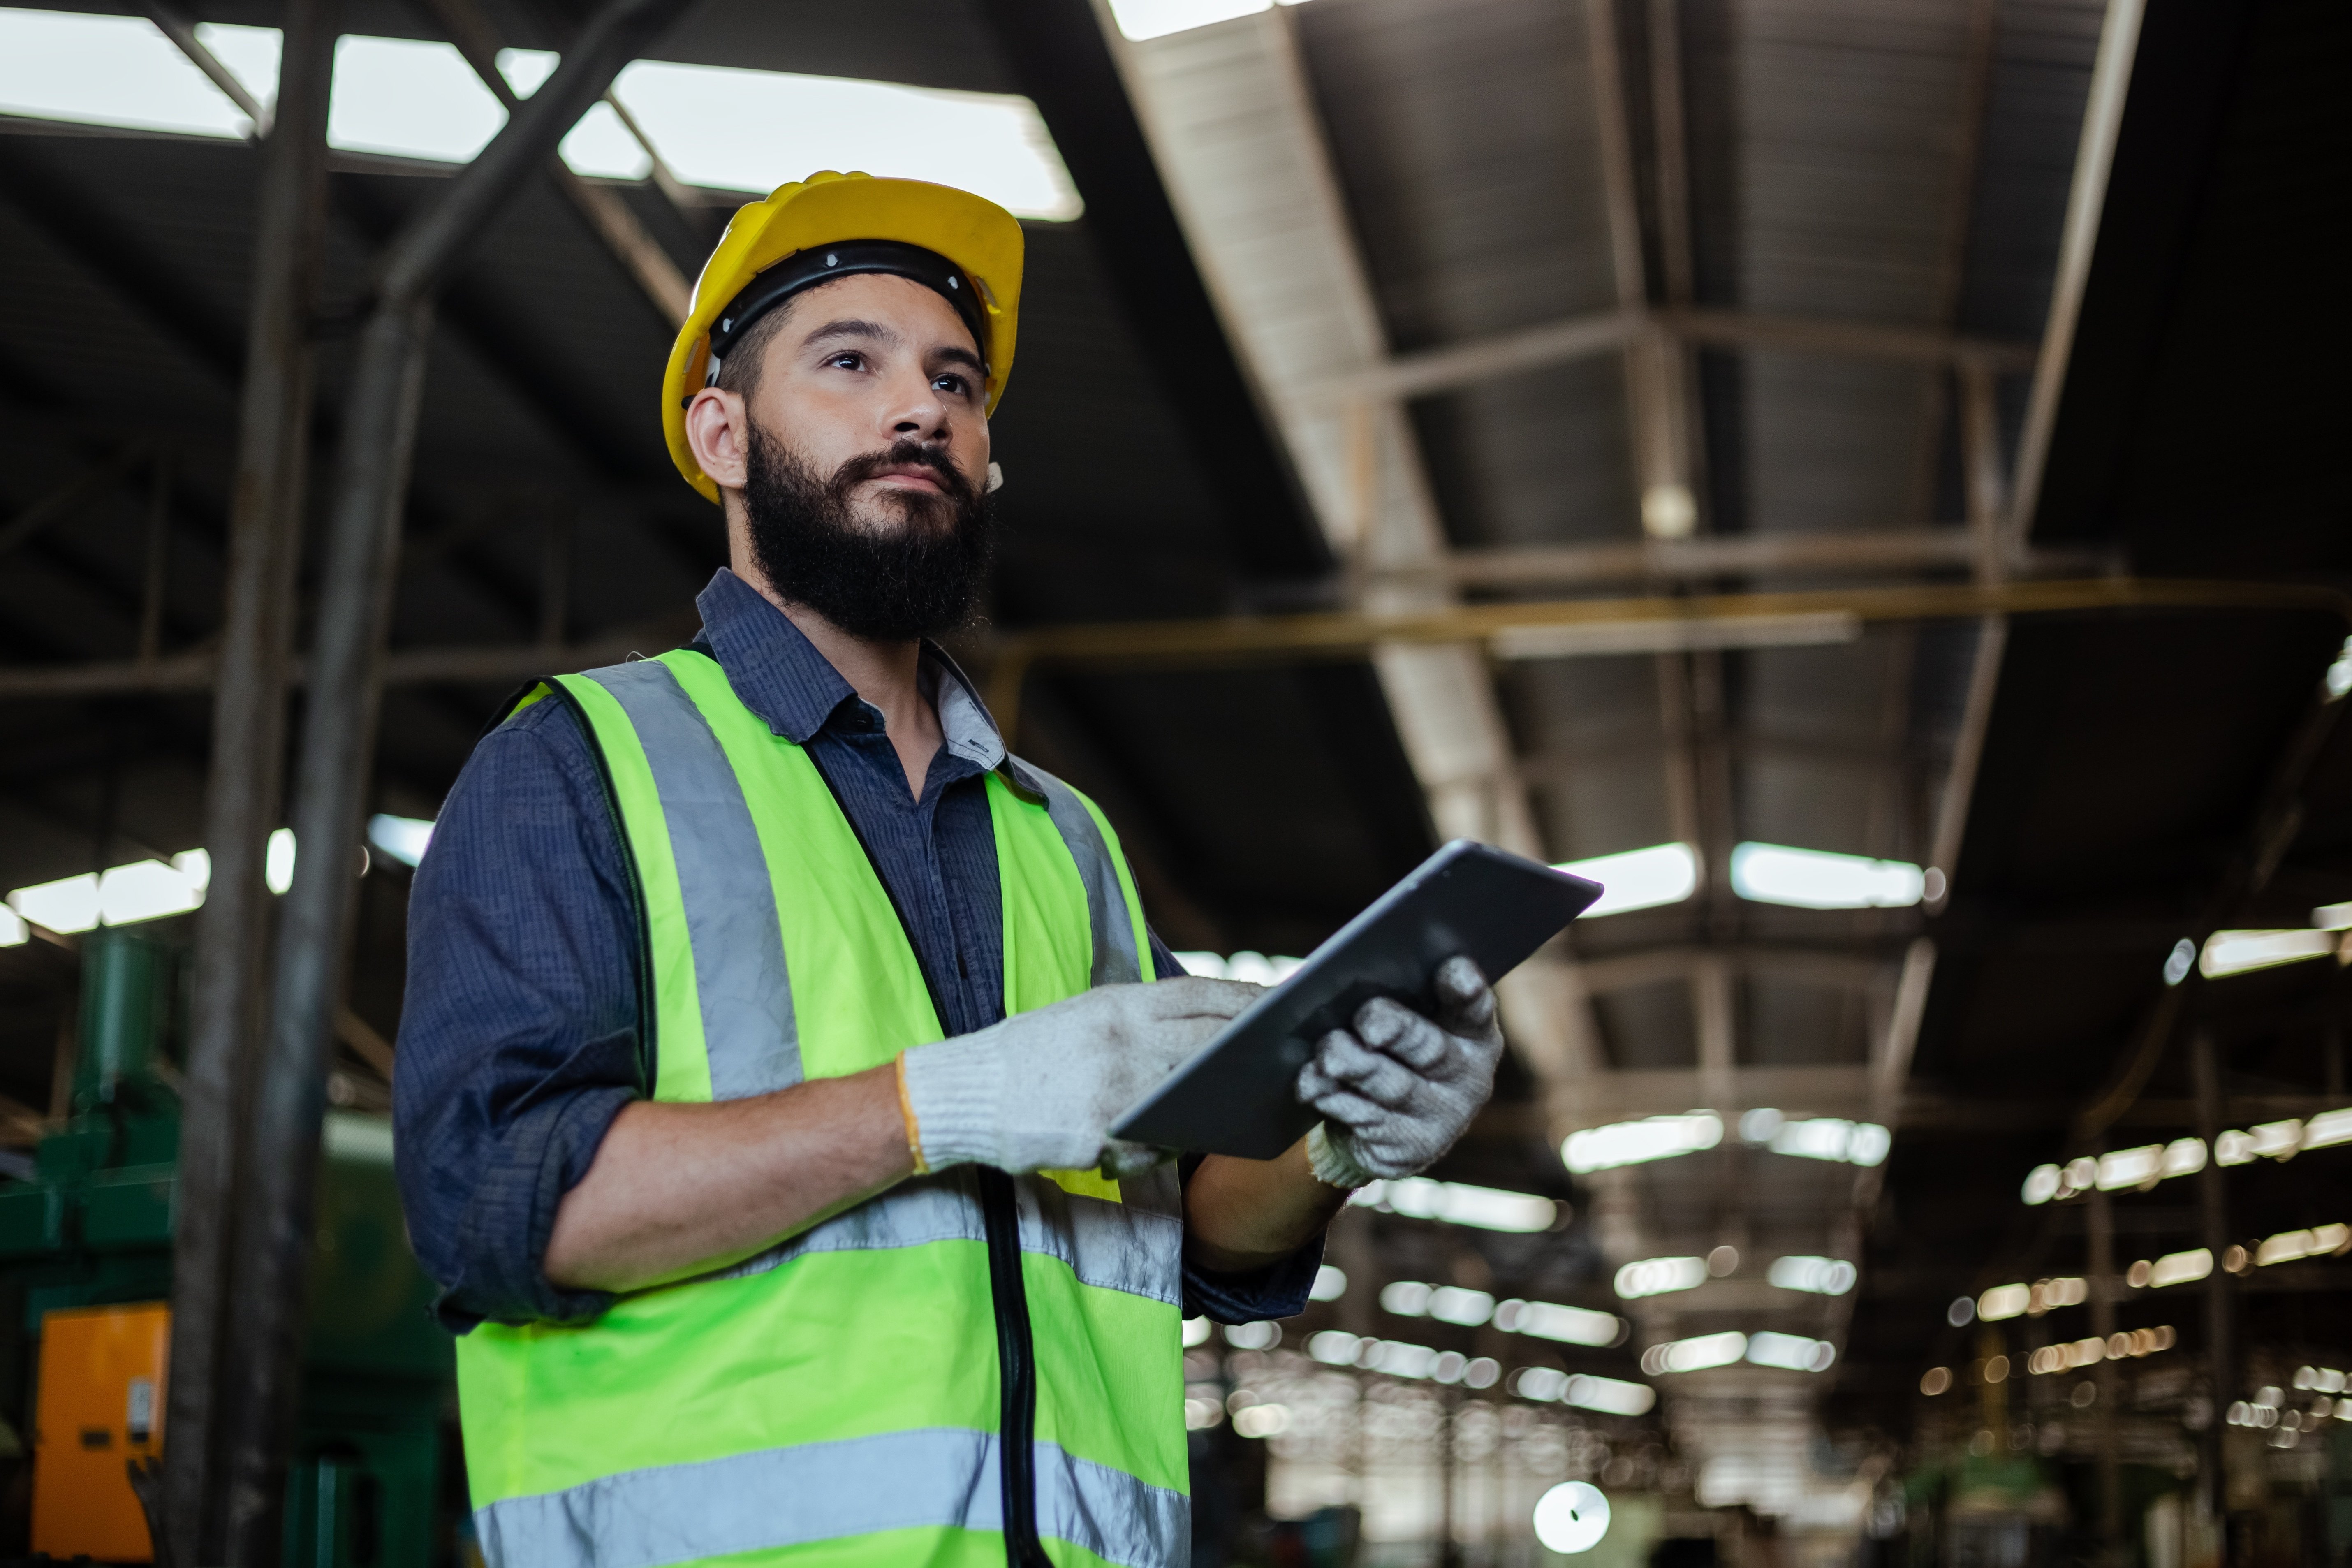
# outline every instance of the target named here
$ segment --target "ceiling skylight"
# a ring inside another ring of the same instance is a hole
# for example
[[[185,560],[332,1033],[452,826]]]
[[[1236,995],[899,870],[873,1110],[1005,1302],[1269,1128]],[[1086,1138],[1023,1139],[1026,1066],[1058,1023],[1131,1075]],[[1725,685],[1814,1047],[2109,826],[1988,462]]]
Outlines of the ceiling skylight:
[[[751,195],[826,167],[932,181],[972,190],[1028,218],[1075,219],[1083,205],[1033,102],[1021,96],[937,90],[872,81],[639,60],[623,71],[614,88],[661,156],[686,184]],[[244,115],[146,19],[0,8],[0,113],[134,129],[238,139],[251,129]],[[448,43],[348,35],[338,40],[328,140],[335,149],[449,163],[470,160],[505,123],[505,109]],[[598,104],[567,134],[560,153],[574,172],[593,177],[642,179],[651,161],[608,106]],[[205,25],[197,34],[260,101],[275,100],[279,40],[277,29]],[[558,57],[544,51],[502,50],[499,65],[516,92],[527,96],[552,73]]]
[[[0,8],[0,113],[73,122],[240,139],[252,128],[246,116],[152,24],[142,17]],[[258,48],[252,35],[267,34],[266,81],[275,92],[277,30],[204,25],[197,26],[198,37],[250,88]]]
[[[1034,106],[1024,97],[913,88],[877,82],[641,60],[623,70],[614,89],[677,175],[690,184],[761,193],[817,169],[856,170],[957,185],[996,201],[1019,216],[1056,219],[1077,217],[1082,205]]]
[[[1109,0],[1113,16],[1123,37],[1132,41],[1142,41],[1270,10],[1275,0]],[[1302,0],[1282,0],[1283,4],[1299,4]]]

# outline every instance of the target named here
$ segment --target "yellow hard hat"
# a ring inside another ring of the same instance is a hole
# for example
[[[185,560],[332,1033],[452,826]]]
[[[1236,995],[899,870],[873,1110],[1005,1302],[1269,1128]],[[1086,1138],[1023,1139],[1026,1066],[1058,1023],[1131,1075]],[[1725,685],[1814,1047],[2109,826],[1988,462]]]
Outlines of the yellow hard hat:
[[[709,379],[712,329],[729,330],[721,315],[760,275],[790,258],[817,247],[847,247],[861,242],[885,242],[932,253],[949,264],[937,280],[901,266],[845,266],[840,269],[905,271],[941,289],[975,332],[986,368],[986,410],[994,412],[1013,363],[1025,243],[1018,221],[1002,206],[971,193],[931,183],[825,171],[775,189],[766,199],[739,207],[697,281],[690,310],[676,339],[664,380],[662,417],[668,449],[678,470],[706,499],[719,500],[718,485],[701,471],[685,438],[685,407]],[[974,288],[961,300],[966,279]]]

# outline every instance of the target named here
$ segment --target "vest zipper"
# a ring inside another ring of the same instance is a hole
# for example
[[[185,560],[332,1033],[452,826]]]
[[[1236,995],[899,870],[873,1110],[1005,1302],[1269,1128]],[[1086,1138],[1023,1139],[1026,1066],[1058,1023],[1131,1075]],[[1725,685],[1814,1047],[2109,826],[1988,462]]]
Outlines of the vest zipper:
[[[981,1166],[977,1171],[989,1260],[1000,1373],[1000,1465],[1006,1560],[1011,1568],[1051,1568],[1038,1536],[1035,1503],[1034,1442],[1036,1388],[1034,1345],[1023,1278],[1014,1178],[999,1170]]]
[[[1036,1391],[1034,1345],[1023,1278],[1014,1178],[991,1167],[975,1167],[989,1264],[992,1304],[996,1331],[1000,1382],[1000,1472],[1007,1568],[1054,1568],[1038,1537],[1035,1514],[1034,1437]],[[899,922],[911,952],[918,952],[908,920],[856,823],[841,802],[840,793],[812,749],[802,748],[866,857]],[[944,1029],[948,1016],[929,973],[917,960],[937,1020]]]

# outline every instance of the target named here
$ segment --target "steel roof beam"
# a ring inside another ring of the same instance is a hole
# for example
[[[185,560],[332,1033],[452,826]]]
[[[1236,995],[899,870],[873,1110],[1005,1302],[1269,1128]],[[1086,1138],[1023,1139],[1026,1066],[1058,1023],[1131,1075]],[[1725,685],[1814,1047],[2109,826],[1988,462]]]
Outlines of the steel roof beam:
[[[2030,369],[2035,362],[2036,345],[1964,336],[1948,331],[1880,324],[1633,302],[1613,310],[1595,312],[1391,358],[1346,376],[1336,376],[1300,389],[1300,400],[1323,404],[1404,399],[1455,391],[1514,374],[1622,352],[1646,336],[1661,336],[1690,345],[1946,366],[1978,364],[1997,372]]]
[[[165,0],[140,0],[141,8],[156,26],[251,122],[246,140],[257,142],[266,140],[272,124],[272,114],[195,35],[194,20]]]
[[[549,162],[548,177],[567,197],[601,242],[673,331],[683,324],[691,308],[692,285],[613,186],[587,182],[556,157]],[[496,66],[496,56],[502,46],[494,25],[474,0],[424,0],[476,74],[511,115],[521,101]],[[683,199],[684,190],[608,88],[602,100],[612,106],[655,166],[656,184],[675,205]]]
[[[1023,685],[1039,666],[1189,668],[1324,658],[1358,658],[1385,645],[1475,645],[1508,630],[1563,626],[1638,627],[1667,622],[1849,614],[1865,621],[1973,618],[1978,616],[2157,610],[2290,612],[2328,616],[2352,631],[2352,595],[2319,584],[2118,578],[2058,581],[1903,585],[1790,593],[1506,602],[1388,614],[1349,611],[1286,616],[1052,626],[1012,634],[995,643],[989,705],[1007,725],[1018,717]],[[387,655],[384,678],[391,684],[514,679],[548,670],[551,655],[582,668],[619,658],[652,640],[682,635],[678,626],[651,623],[552,649],[538,644],[407,648]],[[0,698],[203,689],[214,679],[211,655],[194,651],[141,666],[137,661],[0,668]]]
[[[1428,563],[1386,569],[1386,576],[1435,575],[1458,586],[1512,587],[1698,579],[1781,573],[1874,574],[1972,569],[1985,555],[1980,531],[1971,525],[1930,525],[1822,532],[1722,534],[1576,545],[1506,547],[1449,551]],[[2036,572],[2080,571],[2105,564],[2105,556],[2090,549],[2043,552],[2029,560]]]

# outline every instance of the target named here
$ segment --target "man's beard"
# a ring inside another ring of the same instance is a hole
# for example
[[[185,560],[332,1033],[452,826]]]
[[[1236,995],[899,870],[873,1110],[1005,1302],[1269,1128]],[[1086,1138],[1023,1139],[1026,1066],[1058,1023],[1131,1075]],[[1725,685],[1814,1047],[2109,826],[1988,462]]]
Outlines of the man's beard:
[[[966,479],[940,449],[908,440],[843,463],[829,479],[821,479],[803,458],[754,425],[751,427],[744,496],[752,556],[774,594],[787,602],[804,606],[851,635],[875,640],[901,641],[942,635],[971,624],[995,545],[996,522],[991,496]],[[928,468],[945,493],[886,489],[877,504],[898,514],[895,523],[869,527],[851,510],[855,489],[887,468],[918,463]]]

